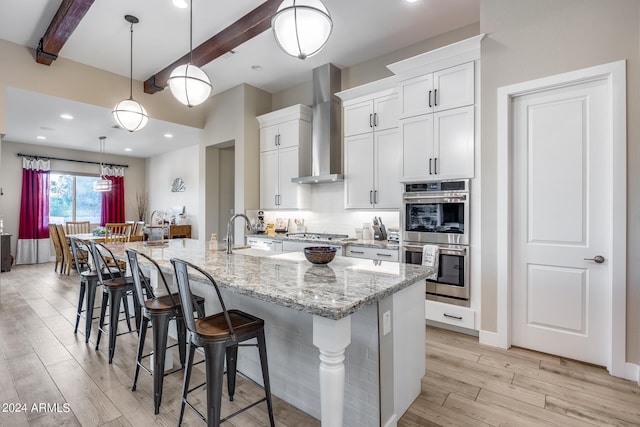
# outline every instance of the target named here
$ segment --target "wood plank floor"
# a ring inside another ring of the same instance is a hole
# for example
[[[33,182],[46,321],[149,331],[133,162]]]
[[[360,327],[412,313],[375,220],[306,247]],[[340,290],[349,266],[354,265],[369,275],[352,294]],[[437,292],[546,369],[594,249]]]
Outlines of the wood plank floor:
[[[141,371],[136,392],[131,391],[137,340],[135,333],[119,336],[113,365],[106,361],[107,341],[102,341],[99,352],[94,350],[96,333],[92,333],[90,344],[86,345],[82,334],[73,335],[79,281],[77,276],[61,276],[53,271],[53,263],[34,266],[14,266],[12,271],[0,274],[0,426],[175,426],[182,378],[180,373],[166,377],[160,414],[153,415],[152,377]],[[479,345],[477,338],[428,326],[426,330],[426,374],[422,381],[422,393],[399,421],[398,426],[483,426],[524,425],[591,426],[595,425],[640,426],[640,390],[635,383],[609,376],[604,369],[557,357],[517,348],[507,351]],[[320,426],[318,421],[276,397],[274,403],[277,426]],[[259,398],[262,390],[240,377],[235,402],[223,401],[223,411],[230,413],[236,407]],[[266,405],[261,404],[224,424],[231,426],[267,426]],[[202,422],[187,409],[183,426],[203,426]],[[193,383],[205,377],[200,369],[195,368]],[[192,398],[197,403],[206,399],[202,390]],[[33,403],[49,405],[32,407]]]

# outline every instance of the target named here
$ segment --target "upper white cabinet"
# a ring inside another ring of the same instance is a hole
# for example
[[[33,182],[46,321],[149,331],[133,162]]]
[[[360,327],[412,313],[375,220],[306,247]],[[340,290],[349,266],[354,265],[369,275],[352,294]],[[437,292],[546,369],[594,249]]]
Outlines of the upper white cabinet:
[[[474,62],[464,64],[402,81],[400,85],[401,109],[400,117],[404,118],[466,106],[474,104]]]
[[[398,127],[399,99],[397,92],[390,95],[384,95],[371,99],[367,99],[353,103],[345,104],[343,109],[344,113],[344,137],[371,132],[375,130],[383,130]]]
[[[403,151],[401,182],[408,182],[469,178],[474,178],[474,164],[476,143],[479,139],[475,118],[478,89],[478,76],[476,72],[480,55],[480,42],[483,35],[469,39],[404,60],[388,66],[397,76],[399,81],[400,109],[399,124]]]
[[[398,209],[401,204],[401,195],[402,191],[400,183],[402,155],[402,146],[398,127],[399,107],[399,99],[395,78],[390,78],[338,93],[343,100],[344,148],[344,168],[345,208],[371,208]]]
[[[304,105],[294,105],[294,106],[262,115],[257,118],[260,123],[260,208],[265,209],[309,209],[309,187],[290,182],[292,178],[309,175],[311,171],[311,108]]]

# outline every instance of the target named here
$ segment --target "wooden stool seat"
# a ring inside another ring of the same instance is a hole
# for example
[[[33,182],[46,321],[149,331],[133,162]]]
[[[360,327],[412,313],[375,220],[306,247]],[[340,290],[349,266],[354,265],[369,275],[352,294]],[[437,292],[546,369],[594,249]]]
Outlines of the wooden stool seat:
[[[144,301],[145,308],[153,312],[159,312],[176,310],[180,309],[179,297],[176,293],[171,295],[167,295],[154,298],[149,298]],[[176,303],[173,301],[179,301]]]
[[[231,332],[228,326],[224,313],[219,313],[195,321],[196,331],[200,339],[207,342],[212,341],[229,339]],[[249,333],[254,333],[264,327],[264,321],[247,313],[237,310],[228,310],[228,314],[235,334],[239,336]]]

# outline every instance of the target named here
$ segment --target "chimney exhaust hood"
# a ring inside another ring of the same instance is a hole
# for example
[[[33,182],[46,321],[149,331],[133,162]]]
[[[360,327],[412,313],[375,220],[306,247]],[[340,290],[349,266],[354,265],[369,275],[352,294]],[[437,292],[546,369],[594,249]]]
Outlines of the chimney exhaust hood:
[[[336,182],[343,181],[342,168],[342,154],[341,131],[342,122],[341,100],[334,94],[341,90],[341,70],[332,64],[327,64],[313,69],[313,91],[311,156],[312,176],[292,178],[292,183],[307,184]]]

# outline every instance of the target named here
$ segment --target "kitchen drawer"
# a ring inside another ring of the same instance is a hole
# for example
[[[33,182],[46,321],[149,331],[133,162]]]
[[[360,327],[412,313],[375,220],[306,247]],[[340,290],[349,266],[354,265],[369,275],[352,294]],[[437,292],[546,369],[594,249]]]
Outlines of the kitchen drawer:
[[[425,319],[453,325],[469,329],[475,329],[475,311],[467,307],[463,307],[429,300],[425,300]]]
[[[397,249],[390,249],[376,248],[356,246],[352,245],[348,245],[345,251],[345,255],[351,257],[362,258],[376,260],[399,262],[399,253]]]

